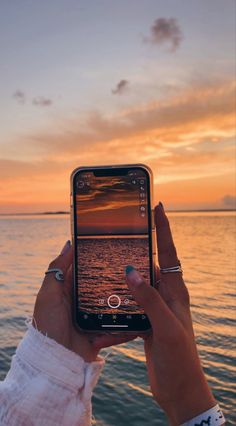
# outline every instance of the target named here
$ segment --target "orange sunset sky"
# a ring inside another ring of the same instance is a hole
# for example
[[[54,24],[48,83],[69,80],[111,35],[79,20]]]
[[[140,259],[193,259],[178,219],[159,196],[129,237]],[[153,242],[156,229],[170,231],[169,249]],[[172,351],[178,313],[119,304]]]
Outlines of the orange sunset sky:
[[[161,200],[167,209],[232,209],[236,207],[235,186],[235,14],[236,1],[206,0],[144,0],[103,0],[99,1],[61,0],[33,2],[23,1],[0,2],[1,91],[0,162],[0,213],[13,213],[69,210],[69,179],[71,171],[78,166],[142,163],[147,164],[153,170],[155,203]]]
[[[147,190],[146,183],[143,184],[145,189],[143,202],[140,202],[140,185],[137,180],[135,184],[132,183],[132,178],[128,176],[122,177],[105,177],[90,179],[89,183],[89,187],[85,187],[77,190],[76,201],[78,214],[77,218],[78,234],[80,235],[107,234],[111,235],[116,234],[148,234],[148,226],[147,209],[144,217],[140,216],[140,206],[147,208]]]

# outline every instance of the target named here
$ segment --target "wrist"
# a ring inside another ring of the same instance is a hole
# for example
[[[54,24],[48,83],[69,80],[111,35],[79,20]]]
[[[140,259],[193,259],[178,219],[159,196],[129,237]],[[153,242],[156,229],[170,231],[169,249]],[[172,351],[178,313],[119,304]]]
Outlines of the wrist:
[[[75,348],[72,346],[73,347],[69,347],[68,349],[73,352],[80,356],[86,362],[95,362],[101,360],[101,357],[98,356],[98,352],[94,352],[89,350],[86,350],[86,348],[79,351]]]
[[[171,426],[178,426],[183,423],[187,420],[192,418],[209,409],[216,405],[216,401],[206,380],[204,374],[202,374],[202,377],[198,379],[197,383],[192,383],[191,386],[180,392],[179,396],[165,411]]]
[[[69,349],[77,354],[82,357],[85,361],[86,362],[90,362],[99,361],[101,358],[97,355],[99,354],[99,350],[93,347],[93,345],[91,341],[85,336],[81,336],[80,340],[79,341],[74,338],[68,348]]]

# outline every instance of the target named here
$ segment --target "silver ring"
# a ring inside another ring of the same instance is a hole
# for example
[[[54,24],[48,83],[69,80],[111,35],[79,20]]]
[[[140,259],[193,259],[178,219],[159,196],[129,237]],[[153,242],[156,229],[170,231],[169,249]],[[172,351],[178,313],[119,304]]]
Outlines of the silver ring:
[[[64,275],[62,270],[58,268],[51,268],[53,269],[48,269],[45,273],[45,275],[50,273],[55,272],[55,279],[58,281],[64,281]]]
[[[164,268],[160,268],[160,272],[164,274],[167,273],[174,273],[178,272],[179,273],[183,273],[183,271],[180,263],[179,265],[178,265],[171,267]]]

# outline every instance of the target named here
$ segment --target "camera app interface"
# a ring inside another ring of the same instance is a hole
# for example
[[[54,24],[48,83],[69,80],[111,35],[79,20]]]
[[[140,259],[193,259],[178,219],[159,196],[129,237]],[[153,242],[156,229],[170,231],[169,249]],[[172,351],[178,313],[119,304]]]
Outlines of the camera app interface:
[[[76,179],[77,244],[78,264],[77,276],[78,282],[78,298],[79,308],[85,319],[91,314],[97,314],[99,319],[106,314],[110,314],[114,317],[118,314],[126,314],[126,318],[131,318],[133,314],[144,314],[144,310],[135,303],[125,281],[125,270],[127,265],[133,265],[144,277],[150,285],[150,268],[148,222],[148,208],[147,177],[144,171],[137,169],[129,172],[124,176],[117,176],[97,177],[91,172],[80,172]]]

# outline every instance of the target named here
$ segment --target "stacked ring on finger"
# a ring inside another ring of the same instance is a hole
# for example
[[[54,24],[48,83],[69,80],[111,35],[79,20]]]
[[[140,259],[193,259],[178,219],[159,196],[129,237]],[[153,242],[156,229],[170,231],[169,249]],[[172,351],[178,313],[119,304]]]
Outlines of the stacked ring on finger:
[[[179,260],[178,265],[170,267],[164,268],[160,268],[160,272],[164,274],[167,273],[174,273],[178,272],[179,273],[183,273],[183,272],[180,261]]]

